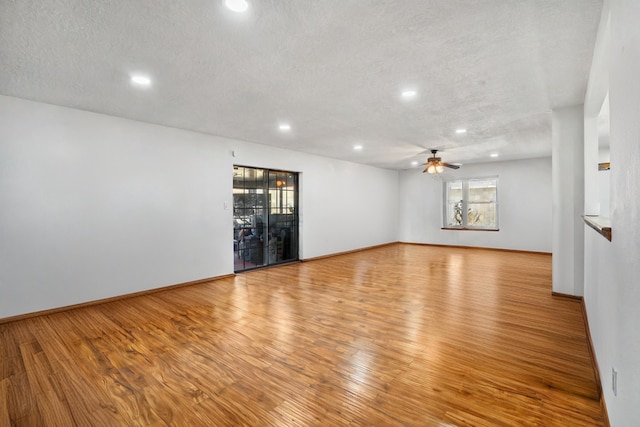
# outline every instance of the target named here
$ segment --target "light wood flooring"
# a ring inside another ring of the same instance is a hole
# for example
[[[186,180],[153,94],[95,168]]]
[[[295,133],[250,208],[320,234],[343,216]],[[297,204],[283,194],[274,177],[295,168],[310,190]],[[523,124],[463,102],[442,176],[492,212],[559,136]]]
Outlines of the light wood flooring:
[[[250,272],[210,282],[33,318],[0,324],[0,426],[308,426],[602,426],[603,419],[579,301],[551,296],[551,259],[549,255],[396,244],[360,252]]]

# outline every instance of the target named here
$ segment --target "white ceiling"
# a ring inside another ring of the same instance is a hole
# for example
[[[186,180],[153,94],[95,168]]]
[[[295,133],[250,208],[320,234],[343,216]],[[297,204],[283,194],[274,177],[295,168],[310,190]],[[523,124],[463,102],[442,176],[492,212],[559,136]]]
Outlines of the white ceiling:
[[[551,108],[582,104],[603,0],[314,0],[251,0],[248,12],[240,15],[225,8],[222,0],[0,0],[0,94],[28,99],[307,152],[392,169],[407,169],[412,160],[425,161],[428,148],[444,148],[443,161],[457,162],[489,161],[490,152],[500,153],[499,160],[551,155]],[[129,79],[132,72],[148,73],[154,83],[147,90],[131,87]],[[406,102],[399,95],[407,87],[419,91],[416,98]],[[289,133],[280,132],[277,125],[284,120],[293,127]],[[456,135],[457,128],[469,129],[465,135]],[[363,145],[361,152],[352,150],[355,144]]]

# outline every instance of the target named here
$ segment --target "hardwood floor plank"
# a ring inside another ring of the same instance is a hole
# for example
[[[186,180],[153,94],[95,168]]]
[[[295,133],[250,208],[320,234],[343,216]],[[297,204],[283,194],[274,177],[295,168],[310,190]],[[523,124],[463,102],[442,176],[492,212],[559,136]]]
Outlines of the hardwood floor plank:
[[[240,274],[217,280],[8,323],[0,325],[0,425],[44,425],[235,426],[366,425],[405,426],[604,426],[580,305],[576,301],[551,296],[551,257],[541,254],[397,244],[368,250]]]
[[[0,379],[0,427],[10,427],[11,425],[8,402],[9,386],[9,382],[10,382],[8,378]]]
[[[45,413],[46,418],[51,425],[74,425],[74,421],[61,389],[54,376],[45,354],[43,354],[41,347],[35,343],[24,343],[20,345],[21,353],[28,379],[30,392],[34,395],[36,400],[38,409],[45,419]]]

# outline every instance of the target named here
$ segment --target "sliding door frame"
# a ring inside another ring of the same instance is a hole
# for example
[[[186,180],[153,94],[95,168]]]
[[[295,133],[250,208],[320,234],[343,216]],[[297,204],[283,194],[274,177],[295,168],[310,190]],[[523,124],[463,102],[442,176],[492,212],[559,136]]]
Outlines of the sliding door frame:
[[[299,260],[300,235],[299,230],[299,174],[295,172],[238,165],[234,165],[233,191],[234,245],[234,271],[238,272],[291,262]]]

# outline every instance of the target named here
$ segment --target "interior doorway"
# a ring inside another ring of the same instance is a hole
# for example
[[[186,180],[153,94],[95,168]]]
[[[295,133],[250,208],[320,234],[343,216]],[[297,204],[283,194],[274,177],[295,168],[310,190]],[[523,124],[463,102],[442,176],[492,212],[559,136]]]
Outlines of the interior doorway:
[[[298,173],[240,166],[234,166],[233,187],[234,245],[234,268],[235,272],[298,260],[299,235],[298,226]]]

